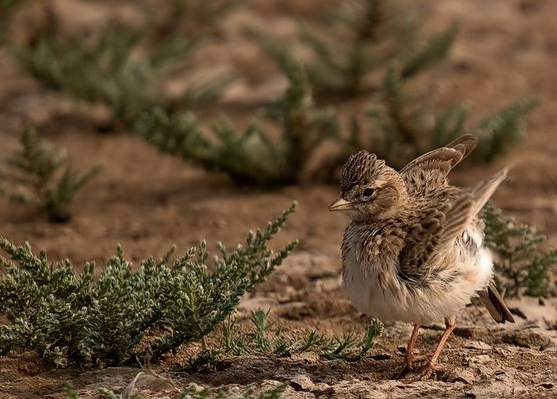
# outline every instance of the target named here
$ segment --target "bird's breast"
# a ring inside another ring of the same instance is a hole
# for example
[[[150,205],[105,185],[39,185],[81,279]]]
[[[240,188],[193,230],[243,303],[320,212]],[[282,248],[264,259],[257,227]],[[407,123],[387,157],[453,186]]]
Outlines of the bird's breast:
[[[361,312],[373,316],[380,317],[389,312],[394,304],[390,299],[392,295],[389,282],[393,279],[389,270],[397,266],[393,264],[396,260],[392,260],[393,265],[390,267],[386,267],[385,261],[368,253],[370,248],[364,248],[362,240],[347,233],[344,240],[342,250],[343,261],[342,282],[344,290],[354,306]]]
[[[442,264],[427,265],[432,271],[427,279],[419,284],[410,284],[399,277],[398,271],[399,265],[398,255],[382,247],[378,240],[380,236],[366,236],[353,227],[346,230],[342,247],[343,268],[342,283],[344,290],[354,306],[361,312],[385,321],[391,320],[422,323],[440,320],[457,312],[467,304],[476,291],[485,287],[491,275],[491,259],[487,250],[482,245],[481,231],[469,228]]]

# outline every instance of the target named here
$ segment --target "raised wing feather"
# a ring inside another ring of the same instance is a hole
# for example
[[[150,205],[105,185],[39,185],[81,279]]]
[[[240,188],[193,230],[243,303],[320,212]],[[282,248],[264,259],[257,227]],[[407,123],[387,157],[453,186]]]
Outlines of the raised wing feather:
[[[417,168],[425,170],[437,170],[446,174],[455,166],[473,151],[476,146],[478,141],[477,137],[470,134],[465,134],[444,147],[432,150],[415,159],[406,165],[399,173],[405,173]]]
[[[405,166],[400,172],[403,178],[409,186],[424,185],[427,184],[428,187],[439,187],[447,184],[447,177],[450,171],[468,155],[470,154],[477,145],[478,139],[469,133],[460,137],[446,146],[431,151],[415,159]]]

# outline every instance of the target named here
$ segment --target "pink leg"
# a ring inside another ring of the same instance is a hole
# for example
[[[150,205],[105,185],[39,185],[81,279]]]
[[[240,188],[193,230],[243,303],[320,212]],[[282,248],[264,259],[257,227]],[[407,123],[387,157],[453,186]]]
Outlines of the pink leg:
[[[414,356],[414,349],[416,342],[419,328],[419,324],[415,323],[410,338],[407,345],[405,356],[405,365],[402,371],[398,374],[397,378],[401,378],[405,375],[410,371],[411,371],[413,367],[413,363],[415,359]]]
[[[454,317],[445,319],[446,328],[432,356],[424,368],[421,372],[413,381],[425,380],[429,378],[435,369],[437,364],[437,360],[443,348],[451,333],[454,329],[456,325]]]

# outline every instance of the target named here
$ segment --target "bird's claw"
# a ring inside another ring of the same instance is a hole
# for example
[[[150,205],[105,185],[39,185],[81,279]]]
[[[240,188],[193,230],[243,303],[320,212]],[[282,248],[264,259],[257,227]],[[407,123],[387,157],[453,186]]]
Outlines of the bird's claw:
[[[406,363],[403,369],[396,375],[395,379],[401,379],[411,372],[414,371],[414,365],[411,363]]]
[[[420,381],[424,381],[428,380],[436,369],[435,365],[428,363],[423,368],[418,375],[415,376],[407,380],[406,382],[411,383]]]

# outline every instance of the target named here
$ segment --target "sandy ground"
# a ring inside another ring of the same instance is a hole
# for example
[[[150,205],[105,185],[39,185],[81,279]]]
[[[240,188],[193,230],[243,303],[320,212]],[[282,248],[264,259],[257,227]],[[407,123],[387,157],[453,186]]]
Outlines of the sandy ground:
[[[271,191],[235,186],[225,176],[211,175],[171,157],[162,155],[128,132],[101,136],[85,124],[54,121],[52,116],[71,110],[69,100],[53,93],[22,74],[6,52],[0,50],[0,152],[8,151],[16,146],[18,127],[24,119],[45,126],[44,133],[51,142],[66,147],[78,166],[103,165],[105,171],[78,195],[75,216],[68,225],[51,225],[28,210],[0,201],[0,234],[18,243],[28,240],[36,249],[45,248],[53,261],[69,257],[77,266],[88,260],[102,260],[112,254],[118,242],[135,262],[150,255],[161,256],[173,242],[183,250],[205,237],[211,244],[219,240],[230,246],[242,240],[246,231],[263,224],[297,199],[300,208],[272,244],[277,248],[293,238],[301,238],[300,246],[268,283],[242,301],[239,318],[258,306],[272,307],[272,317],[291,332],[310,327],[327,334],[363,331],[366,320],[352,308],[339,286],[340,242],[346,219],[325,209],[339,191],[333,186],[287,187]],[[542,103],[528,118],[529,137],[517,151],[487,168],[470,167],[456,172],[455,181],[467,185],[510,162],[515,168],[495,196],[496,203],[519,221],[535,224],[549,239],[549,244],[557,245],[557,142],[552,131],[557,122],[557,31],[554,20],[557,4],[553,1],[418,0],[412,3],[426,20],[426,31],[437,31],[457,17],[463,25],[452,55],[421,82],[445,103],[468,98],[474,117],[478,119],[516,96],[537,97]],[[514,396],[524,398],[557,397],[557,301],[531,298],[509,303],[523,311],[527,319],[518,318],[516,325],[496,325],[482,309],[470,305],[458,318],[459,327],[440,358],[444,366],[431,381],[409,384],[394,379],[403,362],[401,349],[411,329],[405,324],[390,324],[372,350],[373,358],[361,362],[323,361],[310,354],[286,358],[241,357],[226,363],[217,372],[193,374],[177,373],[168,375],[178,388],[192,382],[214,386],[249,385],[257,389],[287,380],[293,381],[285,396],[298,398],[325,397],[384,398],[441,397],[477,398]],[[243,21],[258,21],[287,39],[294,37],[293,15],[314,18],[315,2],[273,1],[251,3],[222,22],[220,40],[204,49],[197,57],[200,70],[208,65],[239,70],[240,78],[218,109],[226,110],[236,123],[245,123],[252,109],[248,105],[280,95],[285,82],[276,76],[274,66],[239,34]],[[0,398],[59,398],[66,382],[71,382],[86,397],[96,398],[95,389],[102,386],[120,391],[140,370],[133,368],[112,368],[101,370],[54,369],[41,364],[30,354],[0,357]],[[419,355],[431,353],[441,332],[436,324],[424,329],[418,340]],[[144,387],[148,396],[176,395],[170,387]],[[339,105],[340,112],[349,115],[351,108],[365,105],[365,98]],[[183,360],[179,355],[165,360],[159,371],[166,373],[170,364]],[[252,57],[262,58],[255,71]]]

